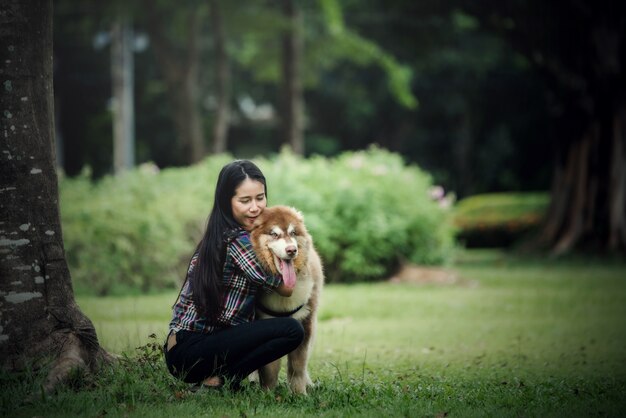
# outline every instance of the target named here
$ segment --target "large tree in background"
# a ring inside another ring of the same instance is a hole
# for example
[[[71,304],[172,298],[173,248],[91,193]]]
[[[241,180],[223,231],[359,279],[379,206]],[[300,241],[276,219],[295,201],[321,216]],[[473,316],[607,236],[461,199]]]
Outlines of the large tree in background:
[[[509,40],[512,46],[527,56],[529,61],[543,74],[551,89],[554,126],[553,135],[556,151],[550,209],[540,238],[541,244],[549,246],[558,255],[579,246],[616,251],[626,251],[626,5],[618,0],[606,0],[594,2],[570,1],[520,1],[502,2],[468,1],[468,10],[479,17],[485,26]]]
[[[205,150],[222,151],[230,123],[229,151],[251,154],[278,150],[281,141],[275,108],[279,108],[279,93],[283,83],[281,38],[290,41],[288,33],[293,24],[278,5],[284,0],[269,2],[247,2],[245,8],[236,3],[217,0],[195,0],[179,4],[164,1],[102,2],[90,0],[78,7],[72,1],[58,0],[57,17],[59,24],[55,26],[59,62],[57,75],[62,111],[60,129],[66,138],[67,172],[74,176],[86,165],[91,165],[96,178],[109,171],[110,139],[108,101],[109,75],[99,61],[108,61],[108,56],[93,50],[90,40],[108,30],[120,8],[132,16],[135,31],[149,33],[151,53],[136,56],[136,130],[138,162],[152,160],[162,167],[189,163],[203,157]],[[294,111],[301,132],[304,118],[302,114],[304,92],[309,93],[328,80],[328,73],[347,62],[362,68],[377,67],[382,70],[382,83],[401,104],[411,107],[415,102],[410,90],[410,70],[381,48],[344,24],[341,7],[337,0],[326,0],[319,2],[294,2],[295,9],[307,17],[297,29],[304,45],[299,70],[288,72],[299,79],[300,95],[291,95],[293,103],[300,103],[301,111]],[[214,130],[212,148],[204,144],[210,124]],[[202,105],[213,106],[215,116],[210,123]],[[255,103],[253,110],[246,106],[249,98]],[[212,43],[215,54],[207,54]],[[241,106],[234,108],[233,96]],[[359,82],[355,82],[355,89],[363,89]],[[351,91],[340,89],[347,96]]]
[[[201,160],[206,154],[206,150],[200,110],[200,94],[199,81],[201,54],[201,26],[205,8],[195,0],[187,3],[185,8],[178,5],[159,3],[142,0],[143,12],[139,15],[145,19],[145,28],[149,34],[156,59],[168,90],[168,97],[171,103],[172,115],[179,143],[182,147],[186,163],[190,164]],[[176,30],[185,34],[182,43],[174,39]]]
[[[214,45],[215,75],[216,116],[213,125],[213,152],[217,154],[225,152],[227,147],[228,130],[230,114],[231,78],[231,73],[226,46],[226,37],[224,25],[224,20],[222,16],[222,3],[218,0],[209,0],[210,11],[211,31]]]
[[[0,103],[3,113],[0,125],[0,236],[0,362],[5,371],[19,370],[45,359],[53,358],[54,362],[45,387],[48,391],[74,367],[95,367],[100,361],[109,359],[109,355],[100,347],[93,324],[79,309],[74,299],[70,275],[65,258],[59,214],[58,191],[53,137],[54,127],[52,72],[52,0],[40,0],[28,2],[0,0],[2,27],[2,92]]]
[[[282,80],[281,91],[282,95],[281,112],[281,122],[284,141],[289,144],[294,152],[299,155],[304,155],[304,103],[302,81],[302,68],[303,45],[302,27],[303,21],[301,12],[294,0],[281,0],[280,5],[286,21],[286,27],[281,36],[281,58]]]
[[[310,120],[305,114],[305,93],[319,88],[332,70],[348,63],[357,67],[376,67],[381,70],[391,97],[403,107],[415,108],[418,103],[411,90],[411,70],[375,42],[353,30],[345,23],[342,6],[338,0],[322,0],[318,2],[303,2],[291,0],[277,0],[275,9],[261,8],[253,18],[260,23],[243,25],[246,29],[240,52],[235,51],[234,56],[242,67],[250,70],[256,81],[275,85],[279,92],[280,126],[284,145],[288,143],[297,154],[304,154],[305,148],[305,120]],[[275,54],[273,45],[278,41]],[[240,18],[247,14],[239,12]]]
[[[111,28],[111,70],[113,105],[113,168],[115,174],[119,174],[134,167],[135,163],[135,124],[134,117],[135,113],[134,98],[134,69],[133,32],[129,17],[120,14],[114,21]]]

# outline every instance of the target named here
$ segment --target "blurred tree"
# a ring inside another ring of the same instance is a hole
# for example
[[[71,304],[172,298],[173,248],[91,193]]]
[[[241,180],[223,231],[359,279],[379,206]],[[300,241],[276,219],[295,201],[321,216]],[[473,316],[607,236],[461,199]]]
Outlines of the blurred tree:
[[[546,122],[543,85],[521,54],[517,53],[495,34],[482,30],[477,19],[459,10],[454,1],[369,0],[366,8],[361,1],[341,1],[347,26],[354,32],[366,34],[373,43],[410,69],[413,75],[408,86],[413,96],[420,99],[419,106],[400,105],[397,97],[393,96],[380,69],[371,65],[361,69],[347,61],[324,73],[324,82],[308,94],[311,130],[322,137],[341,138],[340,148],[356,149],[376,142],[405,156],[431,172],[439,183],[463,196],[481,191],[545,189],[548,176],[544,167],[550,162],[550,149],[546,153],[544,127]]]
[[[206,150],[199,104],[200,100],[199,77],[201,58],[200,31],[202,21],[206,13],[206,8],[197,0],[187,2],[185,7],[168,2],[155,2],[147,0],[142,0],[142,15],[145,19],[146,29],[150,36],[152,46],[167,87],[168,95],[172,105],[173,118],[179,143],[183,146],[185,159],[188,164],[201,160],[206,154]],[[182,40],[176,38],[184,33]]]
[[[310,57],[320,60],[320,68],[313,64],[313,68],[319,70],[331,68],[342,62],[348,61],[362,67],[377,66],[382,69],[387,79],[387,87],[392,97],[402,106],[409,109],[417,108],[418,102],[411,88],[412,72],[410,67],[400,63],[391,52],[375,42],[349,27],[345,22],[343,9],[337,0],[321,0],[320,5],[325,27],[324,34],[316,40],[314,47],[317,53]],[[367,13],[379,13],[385,9],[381,5],[381,9],[367,9]],[[356,3],[354,7],[360,7]],[[321,53],[325,56],[316,55]]]
[[[215,120],[213,124],[213,152],[217,154],[225,152],[227,147],[227,140],[230,110],[231,70],[230,72],[229,60],[226,49],[226,45],[224,25],[221,8],[222,8],[220,0],[210,0],[211,29],[214,46],[215,74],[216,113]]]
[[[282,86],[282,115],[281,120],[284,142],[290,144],[293,152],[299,155],[304,155],[304,102],[301,79],[303,50],[302,27],[303,21],[301,11],[294,0],[280,0],[282,11],[288,24],[281,36]]]
[[[74,175],[86,168],[96,177],[126,169],[135,165],[136,160],[145,161],[145,139],[136,136],[137,116],[147,117],[134,109],[146,99],[143,93],[145,83],[152,81],[144,72],[145,61],[140,53],[147,48],[147,36],[141,31],[135,31],[131,22],[135,9],[134,4],[119,0],[100,2],[96,0],[84,0],[78,5],[70,0],[55,0],[54,25],[55,102],[58,115],[57,144],[62,137],[64,144],[63,154],[59,159],[66,162],[62,167],[67,174]],[[150,139],[168,132],[152,123],[157,131]],[[134,73],[138,62],[140,77],[135,78]],[[139,119],[140,129],[144,124]]]
[[[554,138],[557,155],[554,167],[550,210],[540,240],[542,244],[550,246],[556,254],[567,252],[577,246],[586,246],[623,252],[626,248],[626,71],[626,4],[616,0],[604,0],[590,3],[562,1],[467,1],[467,10],[479,17],[483,25],[504,37],[532,63],[544,76],[552,93],[552,107],[554,122]]]
[[[470,11],[463,11],[458,1],[367,0],[321,0],[317,2],[293,2],[304,19],[300,25],[302,40],[301,86],[306,108],[305,153],[333,154],[342,150],[363,148],[374,142],[401,154],[433,173],[435,180],[462,196],[482,191],[547,189],[553,150],[545,145],[550,134],[546,97],[546,83],[530,60],[509,45],[504,35],[490,29]],[[280,134],[282,110],[281,87],[283,83],[281,37],[291,25],[276,1],[236,3],[216,0],[223,36],[223,55],[213,19],[201,19],[197,95],[201,126],[215,139],[225,126],[222,108],[229,113],[227,149],[241,157],[276,151],[284,141]],[[110,170],[110,113],[101,108],[108,98],[107,56],[92,50],[88,40],[101,29],[108,29],[114,15],[101,12],[112,8],[99,2],[85,1],[79,5],[71,1],[59,17],[56,74],[62,106],[60,127],[66,141],[67,173],[76,174],[85,160],[94,167],[96,177]],[[151,160],[162,166],[186,164],[178,143],[172,139],[179,136],[171,122],[176,108],[156,54],[137,54],[136,96],[137,160]],[[185,59],[188,7],[199,7],[204,17],[212,3],[196,1],[174,6],[159,1],[151,3],[151,9],[165,9],[165,34],[180,63]],[[136,10],[135,29],[141,33],[145,24],[144,8]],[[220,74],[229,74],[237,83],[220,81]],[[225,55],[226,73],[219,56]],[[129,8],[137,9],[136,1]],[[214,139],[211,150],[218,145]]]
[[[108,34],[112,20],[103,21],[102,16],[108,15],[98,5],[86,0],[77,6],[76,2],[65,0],[55,0],[54,15],[54,71],[55,103],[58,114],[58,124],[57,129],[63,139],[63,170],[69,175],[76,175],[86,166],[90,167],[96,177],[112,171],[113,152],[112,141],[112,116],[107,107],[111,94],[110,55],[105,47],[108,36],[94,46],[92,41],[98,33]]]
[[[75,303],[70,276],[65,257],[59,215],[58,192],[53,139],[54,121],[52,77],[52,0],[39,0],[26,3],[7,0],[0,0],[3,24],[2,35],[2,57],[3,91],[0,101],[4,114],[0,127],[3,133],[0,143],[2,149],[0,171],[0,288],[0,356],[2,370],[12,371],[41,366],[50,358],[55,359],[43,389],[49,391],[74,368],[96,367],[102,360],[110,360],[109,356],[99,345],[94,326]]]
[[[352,30],[345,23],[341,6],[337,0],[326,0],[316,3],[293,1],[293,12],[289,11],[289,2],[282,0],[276,2],[287,9],[260,7],[251,12],[247,9],[236,17],[239,26],[247,28],[235,41],[240,47],[232,52],[237,63],[253,75],[252,83],[282,86],[281,92],[287,92],[278,108],[285,123],[281,125],[292,132],[284,138],[299,138],[296,132],[304,130],[305,119],[309,130],[308,120],[304,114],[304,98],[298,98],[297,91],[301,89],[305,97],[315,90],[322,88],[327,81],[326,74],[348,63],[354,64],[355,72],[360,68],[379,67],[386,82],[385,87],[394,99],[404,107],[415,108],[418,103],[411,90],[411,70],[374,42]],[[295,57],[301,61],[299,74],[293,71]],[[350,98],[346,98],[351,104],[358,106]],[[320,137],[314,133],[310,141]],[[291,106],[283,106],[286,99]],[[295,51],[301,50],[300,59]],[[303,19],[294,25],[294,20]],[[307,116],[311,109],[307,105]],[[313,146],[307,142],[306,148]],[[249,81],[246,86],[252,89]],[[299,28],[294,32],[290,32],[294,28]]]
[[[111,66],[113,101],[113,163],[114,173],[119,174],[124,171],[132,168],[135,164],[135,143],[134,130],[135,126],[134,117],[135,112],[134,99],[134,70],[133,31],[128,17],[120,14],[113,23],[111,30]]]

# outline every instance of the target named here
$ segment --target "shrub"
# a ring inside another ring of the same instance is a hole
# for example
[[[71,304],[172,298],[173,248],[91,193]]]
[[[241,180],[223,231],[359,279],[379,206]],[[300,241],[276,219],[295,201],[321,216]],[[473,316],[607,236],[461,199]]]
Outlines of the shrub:
[[[454,223],[458,229],[457,237],[468,247],[505,247],[513,244],[535,229],[542,221],[549,203],[549,196],[545,193],[495,193],[471,196],[460,201],[454,210]]]
[[[296,207],[304,214],[306,224],[324,261],[328,280],[344,282],[383,279],[404,259],[427,264],[446,263],[454,246],[450,212],[428,197],[432,179],[417,167],[405,165],[400,156],[377,148],[365,151],[344,153],[333,159],[318,157],[304,159],[285,151],[272,158],[254,159],[267,177],[269,205],[284,204]],[[233,158],[226,155],[209,157],[200,164],[184,168],[159,169],[144,166],[118,177],[108,177],[95,184],[90,182],[88,173],[76,178],[61,180],[61,200],[65,247],[77,291],[101,294],[151,290],[178,286],[197,241],[201,235],[212,204],[215,184],[220,168]]]
[[[149,166],[144,166],[118,177],[108,177],[95,184],[91,183],[88,172],[77,178],[61,180],[60,188],[61,214],[66,252],[76,291],[103,294],[137,291],[146,292],[152,289],[176,287],[205,222],[213,197],[213,190],[219,170],[230,158],[215,157],[191,168],[172,168],[158,172]]]
[[[399,155],[373,147],[365,151],[346,152],[334,158],[313,157],[305,161],[285,151],[272,161],[260,162],[268,180],[270,202],[291,205],[303,212],[307,227],[324,262],[328,281],[346,282],[381,279],[391,273],[402,259],[425,264],[446,263],[454,244],[449,212],[428,197],[432,179],[417,167],[405,165]]]

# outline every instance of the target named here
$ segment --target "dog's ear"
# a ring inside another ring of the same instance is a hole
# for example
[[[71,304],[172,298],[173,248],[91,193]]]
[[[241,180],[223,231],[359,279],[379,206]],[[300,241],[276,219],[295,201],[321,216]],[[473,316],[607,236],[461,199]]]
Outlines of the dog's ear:
[[[303,212],[301,212],[295,208],[294,207],[290,207],[289,209],[294,212],[295,217],[301,222],[304,222],[304,217],[302,213]]]

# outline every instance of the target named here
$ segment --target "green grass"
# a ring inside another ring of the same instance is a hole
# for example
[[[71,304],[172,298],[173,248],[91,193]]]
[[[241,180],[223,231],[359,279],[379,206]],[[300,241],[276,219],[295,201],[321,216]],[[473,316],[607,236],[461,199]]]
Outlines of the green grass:
[[[456,268],[461,278],[455,285],[371,284],[326,286],[310,371],[317,385],[307,398],[291,395],[284,384],[271,394],[250,386],[241,393],[219,392],[193,393],[168,375],[153,344],[164,338],[175,293],[142,297],[106,298],[80,297],[77,301],[96,326],[103,346],[112,352],[124,352],[131,359],[94,377],[80,376],[53,396],[22,401],[39,381],[38,373],[2,377],[1,411],[10,411],[11,416],[229,416],[329,416],[517,416],[624,416],[626,401],[626,263],[616,260],[573,259],[562,261],[518,259],[495,252],[469,252],[460,259]]]

